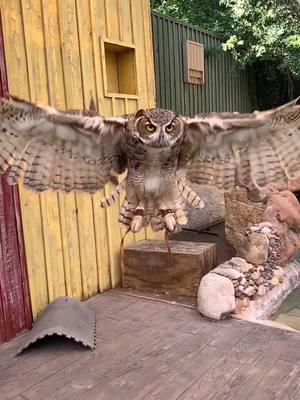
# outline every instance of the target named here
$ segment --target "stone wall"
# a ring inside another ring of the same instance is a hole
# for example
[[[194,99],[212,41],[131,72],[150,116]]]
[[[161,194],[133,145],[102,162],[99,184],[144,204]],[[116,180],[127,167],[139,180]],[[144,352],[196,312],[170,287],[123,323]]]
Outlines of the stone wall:
[[[240,249],[244,242],[245,234],[248,228],[252,225],[258,224],[264,221],[274,222],[274,212],[284,214],[293,212],[297,214],[297,198],[291,193],[300,190],[300,180],[288,181],[279,187],[274,185],[268,185],[268,192],[269,194],[265,196],[264,201],[261,201],[252,194],[252,198],[257,201],[250,201],[248,193],[245,188],[238,187],[225,193],[225,242],[237,250]],[[273,210],[274,209],[272,216],[269,210]]]
[[[260,316],[273,312],[280,303],[280,296],[283,300],[294,288],[299,286],[300,264],[291,261],[300,248],[300,203],[296,197],[291,191],[285,190],[281,191],[273,185],[268,185],[268,192],[265,196],[263,202],[252,202],[244,189],[237,189],[225,195],[225,217],[227,241],[237,249],[237,256],[221,264],[204,276],[200,283],[198,294],[198,309],[205,316],[215,319],[222,319],[234,312],[240,315],[247,311],[248,318],[255,319]],[[288,263],[292,263],[297,266],[295,268]],[[275,289],[283,285],[282,289]]]
[[[238,187],[225,193],[225,242],[237,250],[241,247],[245,233],[250,226],[261,222],[264,210],[264,205],[260,202],[251,201],[248,197],[246,189]]]

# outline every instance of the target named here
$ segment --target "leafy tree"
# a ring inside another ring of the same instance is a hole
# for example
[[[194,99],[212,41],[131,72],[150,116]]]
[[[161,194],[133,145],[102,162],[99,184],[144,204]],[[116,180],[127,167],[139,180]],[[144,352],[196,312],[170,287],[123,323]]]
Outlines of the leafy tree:
[[[278,92],[275,97],[280,102],[294,96],[300,87],[300,0],[172,0],[152,0],[152,7],[156,10],[199,26],[218,34],[223,40],[222,46],[224,51],[230,51],[240,67],[254,66],[258,74],[259,87],[261,87],[261,80],[268,83],[274,92]]]
[[[151,5],[154,10],[172,16],[188,23],[190,23],[215,33],[221,34],[223,31],[224,20],[223,20],[226,9],[225,5],[221,4],[219,0],[151,0]]]

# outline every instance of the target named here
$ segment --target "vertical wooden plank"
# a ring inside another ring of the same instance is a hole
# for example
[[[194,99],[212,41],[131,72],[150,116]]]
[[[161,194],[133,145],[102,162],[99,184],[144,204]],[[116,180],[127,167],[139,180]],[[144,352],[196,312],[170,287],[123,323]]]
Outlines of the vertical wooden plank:
[[[133,33],[137,47],[137,63],[138,67],[137,72],[139,78],[140,88],[139,86],[140,100],[138,106],[141,107],[154,107],[155,89],[154,68],[152,39],[151,30],[151,17],[149,3],[147,0],[143,0],[139,1],[135,0],[131,0],[131,6]],[[147,234],[144,229],[134,235],[136,240],[143,240],[148,234],[148,238],[157,238],[158,235],[153,233],[150,229],[147,229]],[[146,70],[146,74],[142,72]]]
[[[20,198],[24,236],[31,299],[32,313],[34,318],[48,304],[48,297],[45,259],[39,199],[38,195],[32,193],[26,190],[20,184]],[[19,0],[3,0],[4,6],[2,10],[3,14],[3,25],[8,77],[8,83],[11,93],[22,98],[30,99],[30,91],[28,79],[27,60],[24,37],[21,5]]]
[[[130,99],[125,99],[123,104],[122,105],[122,109],[124,106],[124,113],[128,114],[137,111],[137,100],[133,99],[129,100]],[[135,241],[135,235],[132,233],[126,233],[128,229],[124,226],[120,224],[121,234],[122,239],[124,236],[124,245],[125,247]],[[125,193],[120,194],[119,203],[119,207],[121,207],[125,198]],[[119,177],[119,181],[122,181],[126,176],[126,172]],[[116,104],[116,111],[118,110],[118,106]]]
[[[59,193],[58,198],[59,214],[61,231],[65,281],[66,295],[80,299],[82,296],[82,286],[78,235],[77,226],[75,197],[73,192],[67,195]],[[46,46],[45,46],[47,65],[47,69],[49,93],[49,100],[51,105],[62,109],[66,109],[66,104],[63,75],[63,70],[60,46],[58,45],[61,41],[59,33],[57,0],[42,0],[42,8],[45,40]]]
[[[96,91],[95,72],[93,58],[93,43],[91,39],[91,35],[92,27],[91,23],[90,6],[89,1],[85,1],[75,0],[76,8],[78,32],[80,56],[84,104],[84,108],[88,109],[92,95],[95,99]],[[87,292],[89,296],[98,291],[100,282],[99,283],[98,273],[101,267],[99,255],[96,250],[94,219],[94,210],[92,197],[82,193],[79,193],[76,195],[77,201],[81,200],[80,209],[85,205],[86,213],[81,215],[85,218],[80,222],[81,213],[78,213],[78,220],[80,225],[84,224],[86,230],[85,232],[85,236],[90,238],[90,244],[84,243],[83,246],[88,249],[88,254],[84,255],[90,257],[89,268],[89,272],[87,275],[87,285],[92,289]]]
[[[50,104],[56,107],[65,108],[66,106],[63,76],[63,70],[60,43],[60,35],[58,23],[58,15],[57,0],[41,0],[42,10],[43,25],[45,40],[46,66],[47,70],[49,96]]]
[[[3,307],[3,299],[2,301],[3,295],[2,296],[1,286],[0,288],[0,344],[7,340],[7,336],[5,326],[4,314]]]
[[[22,285],[23,293],[24,305],[25,327],[29,329],[32,324],[32,319],[31,302],[29,290],[28,278],[26,258],[24,242],[23,224],[22,224],[20,208],[20,200],[18,186],[14,186],[13,189],[13,201],[15,212],[15,219],[17,234],[18,246],[18,250],[20,262]]]
[[[180,112],[181,94],[181,86],[179,82],[180,82],[180,65],[177,61],[179,56],[178,41],[178,40],[177,36],[178,32],[176,28],[176,24],[172,21],[171,26],[172,43],[173,47],[173,55],[174,63],[173,68],[174,72],[173,77],[173,84],[172,82],[174,96],[173,94],[174,100],[174,109],[176,112]],[[157,86],[156,89],[157,91]]]
[[[63,65],[67,107],[72,108],[83,108],[83,98],[82,77],[81,62],[79,48],[78,24],[77,20],[76,5],[74,0],[68,0],[63,2],[59,2],[59,20],[61,36],[61,40],[63,45]],[[79,243],[81,264],[81,273],[84,299],[89,297],[98,291],[98,282],[96,253],[94,235],[93,212],[91,197],[85,194],[79,192],[75,194],[78,226]]]
[[[160,70],[159,53],[158,32],[157,23],[158,25],[158,18],[155,14],[152,17],[152,29],[153,39],[152,37],[153,45],[154,67],[156,73],[155,74],[156,89],[155,96],[155,105],[159,103],[161,103],[161,93],[160,76],[161,72]]]
[[[114,204],[107,209],[107,227],[108,229],[110,265],[111,281],[112,287],[115,287],[121,283],[121,277],[120,262],[119,251],[121,239],[121,229],[117,224],[119,212],[119,202],[115,202]],[[116,99],[112,97],[112,114],[116,116],[118,107],[118,100],[116,106]],[[114,186],[112,183],[108,183],[105,188],[106,196],[114,190]]]
[[[130,1],[131,0],[119,0],[119,14],[120,36],[120,40],[123,41],[127,43],[132,43],[133,41],[132,28],[131,19],[130,6],[131,8]]]
[[[226,84],[225,65],[225,52],[221,51],[223,52],[220,55],[221,69],[221,73],[222,91],[222,107],[221,111],[224,112],[226,111]]]
[[[99,207],[100,200],[104,197],[105,193],[104,189],[95,194],[93,197],[94,221],[96,241],[96,247],[98,263],[98,269],[99,287],[100,291],[106,290],[111,287],[111,285],[109,251],[107,225],[107,212]],[[99,38],[106,35],[106,31],[105,18],[103,17],[104,5],[104,0],[90,0],[91,29],[92,35],[93,56],[95,72],[96,91],[95,96],[98,101],[98,109],[101,114],[106,114],[105,105],[103,85],[103,74],[101,61],[100,44]],[[99,259],[100,261],[100,269],[99,266]]]
[[[79,231],[79,240],[81,259],[82,282],[84,299],[90,297],[98,292],[98,273],[95,243],[95,236],[93,218],[93,209],[90,196],[79,191],[76,195],[77,215]]]
[[[63,242],[62,241],[64,259],[66,291],[67,295],[74,298],[79,299],[83,298],[83,294],[81,270],[81,266],[79,242],[78,234],[76,202],[74,192],[69,194],[59,194],[59,204],[61,227]]]
[[[120,38],[119,16],[119,1],[117,0],[105,0],[105,7],[106,21],[107,37],[110,38],[119,40]]]
[[[187,85],[183,80],[183,63],[179,63],[179,77],[180,93],[179,98],[180,96],[180,101],[182,113],[184,113],[184,112],[186,105],[186,89]],[[178,51],[179,59],[182,60],[183,58],[183,31],[182,27],[179,23],[178,26],[177,35]]]
[[[118,205],[116,203],[106,211],[107,236],[110,275],[110,282],[112,287],[115,287],[121,280],[118,251],[117,252],[118,245],[115,240],[120,240],[120,230],[116,229],[117,237],[114,237],[113,232],[114,226],[112,222],[118,214]],[[114,22],[111,21],[110,12],[112,10],[108,10],[108,4],[106,0],[104,0],[105,16],[105,32],[103,26],[100,35],[102,36],[119,38],[119,18],[114,14]],[[107,99],[104,100],[102,105],[104,115],[113,115],[114,111],[113,98]],[[109,183],[104,189],[104,195],[108,196],[113,189],[113,185]],[[101,47],[101,56],[102,66],[106,65],[104,47]],[[107,82],[106,69],[102,69],[103,79],[103,87],[105,87],[105,80]],[[114,3],[110,3],[109,8],[112,6],[118,7],[118,2],[115,1]]]
[[[143,4],[144,0],[141,1],[137,0],[131,0],[131,10],[133,31],[133,35],[135,40],[136,48],[137,76],[138,74],[139,80],[138,78],[139,107],[149,107],[150,105],[149,101],[151,94],[151,89],[148,85],[148,72],[146,59],[147,61],[148,52],[146,55],[145,42],[145,36],[143,16],[144,15]],[[151,55],[149,62],[151,62],[153,56]]]
[[[164,20],[161,18],[158,19],[157,30],[157,37],[159,42],[158,45],[158,62],[160,66],[160,71],[159,69],[160,74],[159,78],[160,84],[160,98],[162,102],[162,107],[167,108],[168,106],[167,98],[166,94],[165,75],[167,73],[165,69],[164,61],[163,61],[165,56],[164,39],[163,26]]]
[[[164,39],[164,55],[163,60],[160,61],[164,63],[165,75],[165,83],[166,89],[165,93],[166,99],[166,108],[171,109],[172,109],[171,96],[171,92],[170,88],[171,88],[170,76],[171,60],[172,55],[169,49],[168,25],[169,21],[167,19],[163,25],[162,26],[163,30],[162,28]]]
[[[28,300],[25,296],[25,283],[23,273],[21,266],[20,252],[23,250],[18,248],[18,236],[14,203],[14,188],[7,185],[6,176],[2,176],[0,184],[0,229],[1,233],[0,238],[0,301],[0,324],[3,324],[0,328],[0,342],[3,340],[9,340],[25,329],[30,327],[31,323],[28,306]],[[1,318],[2,313],[3,319]]]
[[[79,52],[78,35],[75,4],[74,0],[67,0],[62,2],[58,1],[58,7],[59,25],[62,49],[63,72],[66,98],[66,104],[67,108],[74,108],[83,107],[82,94],[82,90],[81,69]]]
[[[24,246],[22,225],[20,221],[20,206],[17,187],[10,187],[7,183],[5,175],[0,180],[1,199],[0,200],[1,235],[0,242],[1,246],[0,269],[0,343],[13,337],[25,329],[30,327],[32,321],[29,295],[28,290],[28,284]],[[5,97],[8,95],[8,87],[2,24],[2,16],[0,11],[0,96]]]
[[[23,286],[18,244],[17,230],[15,216],[13,188],[8,185],[6,181],[6,176],[2,176],[0,184],[0,277],[1,301],[3,308],[4,323],[6,336],[6,340],[10,339],[25,329],[26,325],[24,297],[23,294]]]
[[[213,67],[213,92],[214,106],[214,110],[212,111],[218,112],[219,110],[219,96],[218,77],[218,64],[216,54],[213,53],[212,61]],[[216,38],[212,38],[212,46],[213,52],[215,51],[216,43]]]
[[[22,9],[24,24],[24,30],[28,67],[28,72],[31,96],[31,101],[49,104],[47,73],[45,51],[45,40],[43,26],[43,18],[40,0],[22,0]],[[51,301],[58,297],[66,294],[65,288],[64,269],[62,250],[62,243],[60,227],[58,199],[56,193],[46,192],[40,195],[41,213],[46,264],[47,279],[49,300]]]

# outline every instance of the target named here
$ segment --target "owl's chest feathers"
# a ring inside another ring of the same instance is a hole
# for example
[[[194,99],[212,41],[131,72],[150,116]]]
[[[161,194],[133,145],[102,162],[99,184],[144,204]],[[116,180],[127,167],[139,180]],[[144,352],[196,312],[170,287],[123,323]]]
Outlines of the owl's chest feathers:
[[[178,160],[177,152],[170,148],[144,148],[143,151],[137,151],[131,154],[129,158],[128,169],[128,178],[132,186],[134,186],[139,195],[143,196],[156,198],[161,196],[168,191],[175,181],[175,176]]]

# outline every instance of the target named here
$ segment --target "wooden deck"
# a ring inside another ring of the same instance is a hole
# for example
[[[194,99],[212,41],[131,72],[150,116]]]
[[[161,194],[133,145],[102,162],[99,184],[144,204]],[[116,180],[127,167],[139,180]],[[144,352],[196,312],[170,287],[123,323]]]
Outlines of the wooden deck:
[[[285,331],[232,319],[221,322],[213,322],[203,319],[196,310],[182,306],[130,296],[117,291],[111,291],[88,301],[97,314],[97,347],[94,352],[84,349],[78,344],[61,340],[53,340],[43,345],[39,344],[19,357],[14,357],[16,350],[21,343],[22,337],[0,346],[0,400],[31,400],[131,400],[142,399],[181,400],[185,399],[208,400],[234,399],[241,400],[262,400],[270,399],[295,400],[300,399],[300,334]]]

